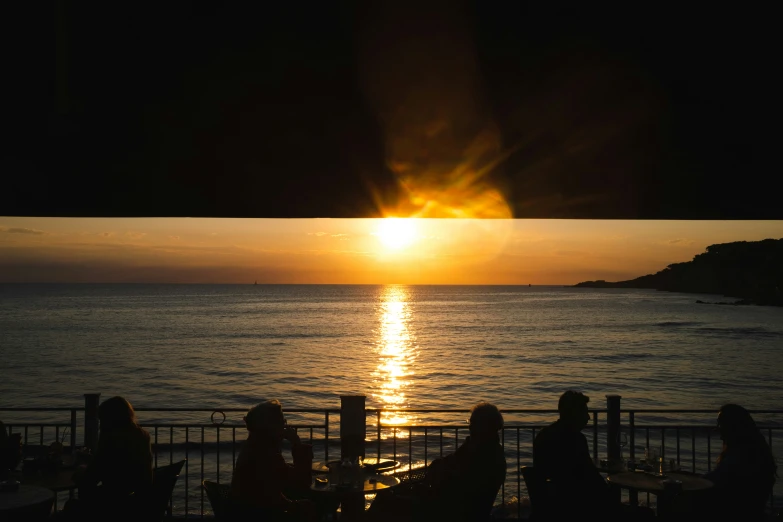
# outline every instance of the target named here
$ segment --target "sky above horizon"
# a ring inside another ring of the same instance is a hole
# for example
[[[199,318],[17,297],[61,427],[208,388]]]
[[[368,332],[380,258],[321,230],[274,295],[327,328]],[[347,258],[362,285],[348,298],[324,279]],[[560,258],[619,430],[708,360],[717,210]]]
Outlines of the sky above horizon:
[[[228,283],[397,284],[572,284],[589,279],[624,280],[659,271],[672,263],[690,260],[710,244],[783,238],[783,221],[626,221],[594,220],[366,219],[239,219],[217,218],[34,218],[0,217],[0,282],[51,282]]]

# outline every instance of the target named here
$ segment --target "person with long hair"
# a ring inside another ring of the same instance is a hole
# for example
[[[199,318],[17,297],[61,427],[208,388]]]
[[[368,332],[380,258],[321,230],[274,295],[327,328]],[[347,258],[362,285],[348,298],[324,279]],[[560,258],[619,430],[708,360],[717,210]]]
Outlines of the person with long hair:
[[[763,519],[765,506],[777,478],[777,465],[769,445],[750,414],[745,408],[736,404],[726,404],[720,408],[717,425],[723,445],[716,468],[704,476],[714,483],[714,487],[711,503],[722,516],[739,520],[756,520]]]
[[[503,416],[496,406],[488,402],[481,402],[472,407],[468,421],[470,434],[454,453],[436,459],[426,468],[424,480],[417,484],[380,491],[376,497],[367,514],[367,519],[374,522],[448,520],[460,522],[479,522],[490,520],[494,502],[506,476],[506,463],[503,448],[500,442],[500,432],[504,425]]]
[[[132,406],[124,397],[116,396],[101,403],[98,410],[100,430],[96,453],[85,469],[76,472],[73,479],[79,489],[79,502],[69,508],[82,514],[106,514],[108,510],[114,511],[131,507],[133,503],[132,498],[141,498],[151,489],[153,476],[151,443],[149,433],[139,426]]]

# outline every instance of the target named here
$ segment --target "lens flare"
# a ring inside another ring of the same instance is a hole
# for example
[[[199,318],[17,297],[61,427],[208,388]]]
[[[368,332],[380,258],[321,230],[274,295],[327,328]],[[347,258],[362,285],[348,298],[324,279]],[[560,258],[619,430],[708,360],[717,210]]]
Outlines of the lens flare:
[[[394,250],[398,250],[408,246],[416,239],[416,228],[414,220],[398,218],[387,218],[380,221],[378,229],[375,233],[386,248]]]

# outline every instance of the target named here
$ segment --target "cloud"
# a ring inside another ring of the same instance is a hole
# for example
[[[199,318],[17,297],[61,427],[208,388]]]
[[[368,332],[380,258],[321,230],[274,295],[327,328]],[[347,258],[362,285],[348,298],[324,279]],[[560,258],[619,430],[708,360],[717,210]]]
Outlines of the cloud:
[[[339,233],[341,234],[332,234],[331,237],[346,237],[349,235],[347,234]]]
[[[16,227],[0,227],[0,232],[12,234],[18,234],[41,235],[47,235],[47,233],[43,231],[35,229]]]
[[[141,232],[137,232],[127,231],[125,235],[134,239],[138,239],[142,238],[148,234]]]
[[[180,236],[177,236],[172,235],[168,236],[170,238],[168,239],[176,240],[180,240]]]
[[[671,245],[682,246],[692,246],[694,243],[694,241],[689,239],[683,238],[678,238],[676,239],[672,239],[667,241],[666,243]]]
[[[325,232],[308,232],[307,235],[312,235],[320,237],[327,235],[327,233]]]
[[[112,232],[104,232],[97,235],[104,237],[111,237],[116,233]]]

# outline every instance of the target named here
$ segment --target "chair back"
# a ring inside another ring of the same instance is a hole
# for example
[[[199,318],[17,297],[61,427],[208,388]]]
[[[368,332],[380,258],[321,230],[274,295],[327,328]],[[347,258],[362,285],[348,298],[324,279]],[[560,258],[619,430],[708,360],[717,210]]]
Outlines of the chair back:
[[[546,479],[532,466],[522,466],[520,470],[526,485],[531,505],[530,521],[540,521],[545,520],[553,515],[553,508],[550,496],[550,491],[548,487]]]
[[[229,519],[228,509],[228,505],[230,501],[231,488],[229,484],[220,484],[212,481],[204,480],[201,484],[205,491],[216,520],[219,521],[225,521]]]
[[[151,490],[142,503],[143,519],[157,522],[163,519],[179,475],[186,461],[183,460],[178,462],[156,468],[153,473],[153,482]]]

